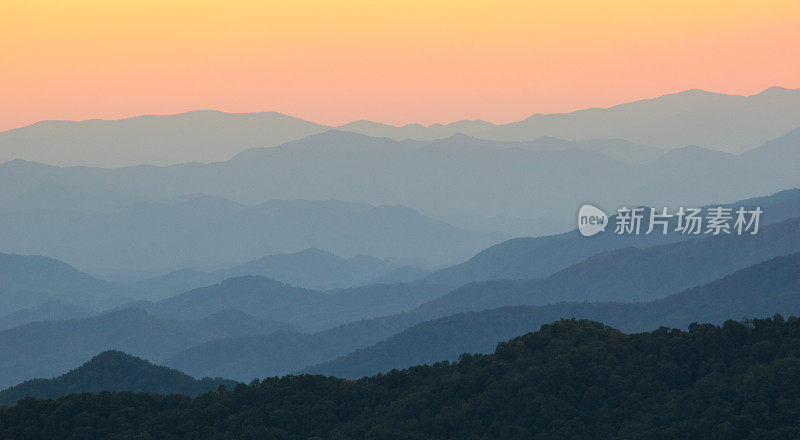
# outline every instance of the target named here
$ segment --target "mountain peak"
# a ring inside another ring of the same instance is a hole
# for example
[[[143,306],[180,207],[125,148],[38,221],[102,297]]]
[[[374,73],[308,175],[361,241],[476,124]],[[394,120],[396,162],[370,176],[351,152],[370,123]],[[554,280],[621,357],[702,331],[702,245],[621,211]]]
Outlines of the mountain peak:
[[[123,391],[194,395],[212,390],[221,384],[232,387],[236,382],[217,378],[197,380],[177,370],[155,365],[148,361],[117,350],[109,350],[100,353],[79,367],[53,379],[37,379],[26,381],[0,392],[0,405],[12,404],[25,397],[54,398],[69,394],[86,392],[95,393],[103,391]]]

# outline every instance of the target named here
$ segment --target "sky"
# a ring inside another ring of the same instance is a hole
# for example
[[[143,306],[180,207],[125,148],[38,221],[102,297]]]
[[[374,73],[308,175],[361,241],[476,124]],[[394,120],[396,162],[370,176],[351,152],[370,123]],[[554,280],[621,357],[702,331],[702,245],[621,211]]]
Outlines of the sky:
[[[588,107],[602,107],[694,88],[733,94],[753,94],[773,85],[800,89],[800,1],[699,0],[641,1],[554,0],[502,1],[294,1],[0,0],[0,131],[50,119],[115,119],[145,114],[172,114],[190,110],[213,109],[231,112],[276,111],[335,126],[362,118],[392,124],[450,122],[463,119],[484,119],[498,124],[521,119],[535,113],[565,112]]]

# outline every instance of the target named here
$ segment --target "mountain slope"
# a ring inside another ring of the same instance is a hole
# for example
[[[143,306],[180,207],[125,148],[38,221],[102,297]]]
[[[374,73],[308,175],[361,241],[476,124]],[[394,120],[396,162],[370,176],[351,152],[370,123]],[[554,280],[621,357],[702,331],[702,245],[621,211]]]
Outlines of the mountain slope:
[[[358,121],[340,126],[339,130],[371,136],[396,139],[434,140],[462,134],[498,141],[528,141],[545,136],[574,140],[592,138],[618,138],[662,148],[673,148],[692,144],[737,153],[793,129],[800,118],[800,91],[773,87],[753,96],[738,96],[692,90],[600,109],[594,108],[559,114],[538,114],[517,122],[498,126],[484,121],[464,121],[426,126],[411,124],[399,127],[368,121]],[[162,165],[184,162],[210,162],[223,161],[248,148],[269,147],[315,134],[333,128],[274,112],[246,113],[227,113],[215,111],[193,111],[174,115],[150,115],[118,120],[46,121],[0,133],[0,162],[18,158],[58,165],[76,165],[109,167],[145,164]]]
[[[292,254],[279,254],[267,256],[231,268],[215,272],[226,278],[247,275],[257,275],[275,279],[285,283],[300,287],[322,290],[351,287],[365,284],[373,279],[387,274],[394,266],[387,261],[372,257],[361,255],[346,259],[325,251],[311,248]]]
[[[168,202],[135,203],[111,212],[85,214],[61,210],[28,210],[0,212],[4,227],[0,232],[0,240],[6,249],[33,254],[49,255],[101,276],[126,279],[148,278],[156,274],[187,267],[207,271],[231,267],[272,254],[293,253],[312,247],[350,258],[361,254],[400,261],[425,260],[439,264],[448,264],[462,259],[482,248],[507,237],[503,234],[469,232],[422,215],[414,210],[398,206],[379,206],[333,201],[275,200],[255,205],[244,205],[214,197],[192,196],[178,198]],[[372,278],[371,274],[358,273],[365,267],[360,260],[351,261],[353,273],[331,283],[335,287],[352,280]],[[311,285],[323,284],[307,275],[288,273],[284,268],[282,273],[288,281],[307,278]],[[268,265],[277,263],[276,258],[263,262],[262,270],[270,272]]]
[[[363,254],[416,266],[415,258],[426,259],[429,265],[454,264],[509,236],[502,234],[471,233],[431,219],[473,216],[542,221],[522,230],[553,230],[551,225],[573,225],[576,208],[587,201],[609,210],[624,205],[692,206],[744,198],[800,186],[795,150],[800,149],[800,132],[791,132],[773,141],[790,145],[785,149],[756,149],[752,155],[698,154],[697,148],[680,148],[661,161],[633,164],[582,147],[529,148],[522,144],[506,148],[502,142],[459,138],[424,142],[412,141],[400,142],[333,130],[274,147],[246,150],[227,162],[166,167],[145,166],[109,169],[79,167],[61,168],[16,161],[0,165],[0,219],[7,227],[0,232],[6,251],[50,255],[102,276],[146,277],[185,267],[210,270],[237,264],[271,254],[296,252],[312,246],[346,257]],[[276,202],[260,205],[267,200],[341,200],[372,205],[372,209],[360,209],[351,204],[328,202]],[[241,205],[186,197],[201,194],[235,201]],[[115,252],[121,245],[131,249],[127,260]],[[298,226],[310,232],[306,237],[296,232]],[[186,248],[185,254],[170,250]]]
[[[156,318],[140,310],[126,309],[91,317],[64,321],[38,322],[0,331],[0,388],[4,388],[19,382],[37,377],[50,377],[60,374],[85,362],[97,353],[107,350],[118,350],[150,360],[159,360],[198,344],[215,339],[264,334],[278,330],[294,328],[289,325],[248,317],[240,312],[227,312],[211,317],[195,321],[176,321]]]
[[[0,405],[12,405],[24,397],[55,398],[76,393],[98,393],[102,391],[124,391],[165,394],[179,394],[192,396],[210,391],[222,385],[232,388],[237,382],[218,378],[198,380],[176,370],[154,365],[148,361],[117,351],[105,351],[94,357],[81,366],[53,379],[39,379],[29,380],[0,392]]]
[[[227,309],[237,310],[270,320],[288,322],[304,328],[319,329],[340,325],[351,321],[407,311],[444,294],[448,290],[441,286],[422,284],[379,284],[343,289],[336,289],[324,292],[296,287],[258,276],[244,276],[225,280],[221,283],[196,289],[152,303],[136,303],[132,305],[154,315],[170,319],[197,319]]]
[[[18,158],[52,164],[112,167],[143,164],[164,165],[185,162],[213,162],[226,160],[246,148],[272,146],[323,131],[326,127],[275,112],[233,114],[214,111],[194,111],[173,115],[150,115],[118,120],[44,121],[28,126],[0,133],[0,162]]]
[[[754,95],[748,96],[728,95],[698,90],[689,90],[678,93],[623,104],[608,108],[585,109],[570,113],[534,115],[524,120],[506,125],[490,128],[474,135],[488,139],[507,140],[525,140],[547,135],[567,139],[602,138],[622,138],[631,141],[663,148],[673,148],[688,145],[697,145],[734,153],[738,153],[782,134],[796,127],[796,121],[800,120],[800,90],[773,87]]]
[[[470,282],[497,279],[529,279],[547,276],[601,252],[628,247],[636,247],[643,248],[692,238],[674,233],[663,236],[659,234],[645,235],[616,235],[610,227],[606,233],[588,239],[582,236],[575,230],[557,235],[542,237],[512,239],[487,248],[463,263],[439,270],[420,279],[426,282],[449,284],[455,286]],[[770,195],[721,205],[737,208],[743,206],[750,209],[760,206],[764,212],[761,218],[761,225],[773,224],[792,218],[800,217],[800,189],[790,189]],[[613,224],[613,216],[608,224]]]
[[[120,285],[95,278],[57,259],[42,256],[10,254],[0,253],[0,317],[21,309],[37,306],[48,301],[56,301],[93,308],[107,307],[124,302],[128,292]]]
[[[614,303],[565,303],[541,307],[519,306],[453,315],[418,324],[370,347],[360,349],[338,359],[305,369],[304,372],[350,378],[357,378],[420,364],[430,364],[444,360],[455,360],[463,353],[490,353],[499,342],[537,329],[544,324],[566,318],[582,318],[601,321],[613,327],[632,332],[650,331],[661,326],[683,328],[693,322],[705,322],[719,324],[732,317],[768,317],[774,314],[793,315],[800,314],[800,253],[769,260],[741,270],[716,281],[653,302],[632,304]]]
[[[273,279],[294,286],[318,290],[353,287],[380,282],[406,282],[415,280],[428,271],[411,267],[397,268],[400,272],[394,273],[395,266],[388,261],[364,255],[346,258],[315,248],[309,248],[296,253],[268,255],[230,268],[208,272],[191,269],[181,269],[154,277],[128,283],[131,289],[146,295],[146,299],[157,300],[182,293],[197,288],[219,283],[229,278],[251,275],[255,275]]]
[[[305,367],[304,362],[321,363],[379,342],[415,325],[453,314],[491,309],[508,306],[553,304],[567,301],[646,301],[662,298],[690,287],[710,282],[753,264],[777,256],[800,252],[800,218],[762,227],[761,233],[751,237],[711,237],[637,250],[627,249],[607,253],[575,265],[546,279],[514,281],[491,281],[468,284],[406,312],[364,320],[304,336],[296,351],[291,349],[296,343],[296,336],[275,334],[262,338],[236,339],[199,344],[173,356],[165,364],[196,376],[217,375],[246,381],[253,377],[285,374]],[[227,354],[222,359],[218,355],[221,351]]]
[[[690,287],[706,283],[753,264],[773,257],[800,252],[800,217],[764,227],[755,235],[720,235],[641,249],[627,248],[598,254],[543,279],[511,281],[488,281],[468,284],[419,307],[416,311],[436,316],[468,311],[476,311],[511,305],[539,305],[562,302],[595,302],[610,301],[633,302],[654,300]]]
[[[50,300],[38,305],[17,310],[0,317],[0,330],[3,330],[34,322],[43,321],[57,321],[84,318],[97,314],[93,310],[77,305],[54,300]]]

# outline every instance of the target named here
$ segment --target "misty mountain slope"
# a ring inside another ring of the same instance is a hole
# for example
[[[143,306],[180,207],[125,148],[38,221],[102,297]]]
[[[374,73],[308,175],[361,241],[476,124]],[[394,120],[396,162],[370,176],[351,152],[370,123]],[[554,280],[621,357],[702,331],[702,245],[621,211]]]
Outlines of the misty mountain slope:
[[[621,162],[634,165],[638,165],[652,162],[665,154],[670,150],[640,144],[622,139],[585,139],[567,140],[549,136],[544,136],[528,142],[517,142],[516,145],[523,144],[522,148],[536,148],[558,150],[575,149],[590,152],[599,153]]]
[[[750,302],[730,301],[712,311],[705,302],[693,310],[692,300],[685,297],[692,293],[670,296],[665,308],[660,301],[653,301],[639,322],[637,315],[643,309],[641,303],[592,304],[588,303],[572,304],[566,303],[540,307],[522,306],[503,309],[522,311],[520,320],[493,310],[484,312],[456,315],[484,323],[488,326],[472,332],[461,329],[461,318],[450,316],[446,318],[418,311],[356,322],[310,335],[290,332],[280,332],[265,336],[210,341],[190,348],[162,362],[197,377],[209,375],[222,375],[244,381],[259,377],[287,374],[312,364],[324,362],[390,338],[415,325],[430,321],[454,322],[457,330],[446,334],[447,339],[462,339],[452,347],[460,347],[465,344],[486,342],[485,347],[490,350],[500,340],[497,331],[509,337],[533,330],[543,323],[559,319],[596,306],[600,312],[588,316],[594,319],[612,319],[624,328],[637,330],[656,321],[663,310],[672,310],[675,317],[686,316],[699,320],[719,317],[720,321],[736,315],[742,310],[752,307],[752,312],[767,316],[782,310],[794,310],[797,305],[796,276],[789,268],[797,264],[798,256],[774,259],[779,263],[772,265],[763,265],[751,274],[752,283],[741,283],[740,296],[752,291],[754,282],[762,286],[770,286],[770,280],[759,279],[758,274],[767,273],[765,268],[772,267],[776,271],[786,270],[773,278],[779,286],[784,281],[790,290],[777,295],[751,298]],[[436,353],[439,349],[450,353],[446,347],[426,343],[424,326],[414,333],[422,338],[412,343]],[[399,352],[417,353],[414,347],[407,346]],[[741,277],[736,277],[722,285],[738,284]],[[456,356],[467,350],[456,348],[451,351]],[[433,331],[430,341],[439,341]],[[688,325],[691,320],[679,324]],[[431,357],[439,360],[445,357]]]
[[[519,122],[493,127],[471,134],[482,138],[502,140],[525,140],[547,135],[567,139],[600,138],[621,138],[647,145],[664,148],[673,148],[688,145],[696,145],[735,153],[739,153],[795,128],[800,117],[800,90],[771,87],[757,94],[749,96],[728,95],[698,90],[691,90],[623,104],[608,108],[597,108],[581,110],[570,113],[534,115]]]
[[[177,321],[157,318],[137,309],[126,309],[87,318],[48,322],[36,322],[0,331],[0,389],[36,377],[51,377],[65,372],[85,362],[97,353],[107,350],[120,350],[135,356],[151,360],[159,360],[198,344],[215,339],[261,334],[292,327],[288,325],[246,317],[240,312],[223,314],[196,321]]]
[[[389,138],[400,141],[410,139],[422,141],[440,139],[462,134],[470,135],[494,127],[494,124],[480,120],[459,121],[448,124],[433,124],[428,126],[424,126],[419,124],[409,124],[401,126],[396,126],[370,121],[362,120],[335,127],[339,130],[361,134],[373,137],[382,137]]]
[[[687,239],[687,236],[674,233],[663,236],[659,234],[643,235],[618,235],[613,233],[614,221],[613,216],[605,233],[589,238],[581,236],[576,230],[552,236],[512,239],[485,249],[463,263],[439,270],[421,278],[421,281],[454,285],[461,285],[469,282],[496,279],[533,279],[547,276],[600,252],[627,247],[647,247]],[[791,218],[800,217],[800,189],[792,189],[779,192],[771,195],[738,201],[721,206],[754,208],[758,206],[762,208],[761,225],[767,225]]]
[[[96,314],[97,312],[82,306],[68,303],[63,303],[57,300],[50,300],[31,307],[19,309],[0,317],[0,330],[4,330],[33,322],[42,321],[59,321],[71,319],[85,318]]]
[[[660,298],[696,285],[704,284],[751,265],[776,256],[800,252],[800,218],[776,224],[765,226],[759,234],[751,237],[712,237],[641,249],[624,249],[601,254],[544,279],[516,281],[507,280],[478,282],[465,285],[407,312],[363,320],[302,337],[302,343],[295,352],[291,347],[295,338],[273,334],[266,337],[218,341],[198,345],[176,355],[164,363],[196,376],[219,375],[247,381],[249,376],[268,376],[287,373],[303,367],[302,363],[314,359],[319,363],[347,353],[346,349],[355,350],[378,342],[414,325],[453,314],[499,308],[506,306],[553,304],[568,301],[646,301]],[[236,364],[217,358],[216,353],[223,349]],[[280,352],[280,356],[268,357],[270,351]]]
[[[706,283],[753,264],[773,257],[800,252],[800,217],[771,225],[763,226],[757,235],[719,235],[640,249],[626,248],[598,254],[543,279],[511,281],[490,281],[471,283],[458,288],[441,297],[420,306],[416,311],[442,316],[465,311],[476,311],[514,305],[540,305],[563,302],[603,302],[607,301],[636,302],[653,300],[690,287]]]
[[[9,254],[0,254],[0,282],[6,290],[24,290],[52,292],[56,294],[63,293],[72,293],[84,291],[96,292],[111,288],[113,284],[92,277],[57,259],[42,256]]]
[[[248,382],[257,377],[268,377],[288,374],[299,370],[307,366],[330,360],[359,348],[368,346],[387,338],[410,326],[409,319],[419,319],[415,315],[403,314],[394,315],[358,321],[311,334],[288,331],[282,331],[260,336],[232,338],[208,341],[186,349],[162,361],[162,364],[175,368],[197,377],[222,374],[226,377]]]
[[[351,321],[408,311],[447,292],[446,287],[421,284],[376,284],[344,289],[336,289],[323,292],[295,287],[267,278],[255,276],[244,276],[228,279],[216,285],[199,288],[154,303],[135,303],[135,307],[141,308],[156,316],[172,319],[197,319],[226,309],[237,310],[266,319],[292,323],[304,328],[319,329],[340,325]]]
[[[392,264],[384,260],[364,255],[360,255],[347,259],[339,257],[331,253],[319,249],[309,248],[293,254],[279,254],[262,257],[256,260],[221,271],[216,271],[226,278],[247,275],[259,275],[297,286],[321,290],[358,286],[367,283],[373,279],[384,275],[394,268]]]
[[[194,111],[173,115],[151,115],[117,120],[55,121],[44,121],[28,126],[0,133],[0,162],[18,158],[60,165],[77,165],[110,167],[142,164],[163,165],[185,162],[213,162],[226,160],[246,148],[272,146],[322,131],[326,128],[317,124],[274,112],[232,114],[215,111]]]
[[[155,365],[145,360],[117,351],[105,351],[94,357],[79,367],[53,379],[36,379],[23,382],[0,392],[0,405],[12,405],[24,397],[55,398],[76,393],[98,393],[102,391],[124,391],[165,394],[178,394],[193,396],[213,390],[222,384],[231,389],[238,382],[217,378],[206,378],[199,380],[173,369]]]
[[[763,318],[778,314],[787,316],[800,314],[800,253],[772,259],[743,269],[716,281],[652,302],[631,304],[615,303],[565,303],[541,307],[519,306],[452,315],[416,325],[370,347],[357,350],[335,360],[307,368],[302,372],[350,378],[356,378],[444,360],[454,361],[463,353],[491,353],[499,342],[539,329],[540,325],[566,318],[580,318],[600,321],[610,326],[629,332],[651,331],[661,326],[683,328],[694,322],[719,324],[728,319]]]
[[[0,317],[18,310],[36,306],[49,301],[56,301],[91,308],[109,307],[126,301],[126,291],[116,284],[95,278],[57,259],[42,256],[10,254],[0,253]]]
[[[767,181],[776,182],[784,181],[791,178],[796,175],[797,167],[800,161],[800,127],[778,138],[771,140],[752,150],[747,151],[741,154],[742,159],[752,162],[762,168],[772,167],[771,171],[762,175],[761,178]],[[784,166],[773,166],[776,164],[781,164]]]
[[[226,162],[162,167],[143,166],[109,169],[79,167],[61,168],[14,161],[0,166],[0,200],[7,214],[6,223],[37,225],[44,221],[35,209],[88,212],[112,217],[124,209],[117,200],[122,193],[131,198],[130,204],[143,199],[174,206],[173,199],[194,194],[205,194],[248,204],[259,204],[268,199],[344,200],[375,205],[406,206],[433,217],[447,218],[476,212],[482,216],[572,222],[576,207],[588,201],[609,209],[625,204],[656,206],[700,205],[723,200],[735,200],[800,186],[795,150],[800,150],[796,132],[787,133],[771,142],[787,142],[787,149],[757,149],[747,156],[697,154],[696,149],[679,148],[658,166],[617,160],[600,152],[576,148],[505,148],[501,142],[475,140],[464,136],[425,142],[411,141],[401,142],[332,130],[273,147],[247,150]],[[344,243],[329,244],[307,240],[293,248],[265,248],[236,260],[236,264],[265,255],[317,247],[348,258],[359,253],[381,257],[409,258],[410,253],[377,246],[350,253]],[[34,246],[18,226],[13,236],[1,237],[18,246]],[[381,209],[372,216],[397,230],[392,210]],[[54,200],[45,189],[54,186],[66,188],[75,193]],[[108,195],[95,194],[91,200],[82,199],[82,191],[108,191]],[[409,242],[422,247],[430,237],[414,235]],[[58,253],[33,250],[24,252],[52,255],[74,262]],[[431,246],[429,259],[445,252]],[[464,249],[467,245],[451,241],[449,247]],[[177,240],[179,231],[166,237]],[[60,236],[48,237],[58,243]]]
[[[207,272],[189,269],[182,269],[152,278],[129,283],[132,289],[147,295],[147,299],[161,299],[182,293],[189,290],[218,283],[228,278],[250,275],[262,276],[295,286],[319,290],[352,287],[373,283],[391,274],[395,266],[387,261],[369,256],[361,255],[347,259],[319,249],[309,248],[296,253],[268,255],[230,268]],[[406,272],[387,278],[387,282],[395,282],[412,281],[425,273],[423,269],[407,268]]]
[[[538,114],[514,123],[497,125],[482,121],[459,121],[447,124],[393,126],[370,121],[357,121],[337,127],[342,131],[395,139],[435,140],[461,134],[497,141],[529,141],[545,136],[574,140],[592,138],[617,138],[662,148],[673,148],[691,144],[737,153],[762,143],[796,127],[800,116],[800,91],[773,87],[753,96],[729,95],[693,90],[623,104],[607,108],[593,108],[558,114]],[[109,167],[145,164],[162,165],[183,162],[216,162],[225,160],[248,148],[272,146],[306,137],[333,128],[274,112],[246,113],[227,113],[215,111],[194,111],[173,115],[150,115],[118,120],[46,121],[0,133],[0,162],[15,159],[23,159],[58,165],[77,165]]]
[[[507,237],[501,234],[468,232],[422,215],[412,209],[396,206],[375,206],[334,201],[271,201],[256,205],[243,205],[212,197],[188,197],[169,203],[137,203],[115,212],[81,215],[66,211],[20,211],[0,213],[5,228],[0,233],[5,248],[52,256],[103,276],[149,277],[153,274],[188,267],[204,270],[230,267],[273,254],[298,252],[313,246],[346,257],[368,255],[405,261],[426,260],[438,263],[458,261],[482,248]],[[367,270],[371,266],[362,258],[351,261],[352,274],[338,273],[339,279],[325,284],[310,271],[291,275],[286,267],[292,256],[269,258],[257,269],[257,264],[211,278],[218,280],[227,276],[249,274],[249,269],[263,270],[267,275],[280,274],[287,281],[303,280],[314,286],[339,287],[349,282],[365,281],[381,274]],[[328,273],[318,273],[319,277],[333,277],[334,268]],[[314,255],[298,255],[298,260]]]

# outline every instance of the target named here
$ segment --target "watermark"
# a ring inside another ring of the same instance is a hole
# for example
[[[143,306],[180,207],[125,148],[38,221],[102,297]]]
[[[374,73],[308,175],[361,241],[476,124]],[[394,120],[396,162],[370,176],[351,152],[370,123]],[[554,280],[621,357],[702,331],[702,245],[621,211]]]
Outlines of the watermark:
[[[587,237],[592,236],[600,232],[604,232],[608,223],[608,216],[600,209],[592,205],[587,204],[580,207],[578,215],[578,227],[579,231],[582,235]]]
[[[671,232],[687,235],[754,235],[758,233],[760,218],[763,210],[759,207],[752,209],[716,206],[707,208],[679,208],[675,211],[670,211],[666,206],[660,209],[639,207],[635,208],[622,207],[617,210],[614,232],[619,235],[642,235],[657,234],[666,235]],[[578,210],[578,229],[581,235],[588,237],[605,231],[610,219],[602,210],[592,204],[585,204]]]

